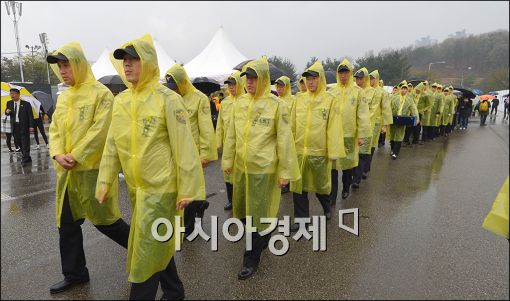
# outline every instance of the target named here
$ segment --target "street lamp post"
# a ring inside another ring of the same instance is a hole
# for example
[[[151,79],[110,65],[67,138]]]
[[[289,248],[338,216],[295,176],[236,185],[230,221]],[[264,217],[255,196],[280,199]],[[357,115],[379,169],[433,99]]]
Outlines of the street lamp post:
[[[48,43],[47,34],[45,33],[40,33],[39,35],[42,46],[43,46],[44,56],[46,58],[48,54],[48,49],[47,45]],[[48,84],[51,84],[50,79],[49,67],[49,63],[46,63],[47,71]]]
[[[464,71],[464,69],[462,69],[461,76],[461,87],[463,88]],[[468,67],[467,70],[471,70],[472,68],[473,67]]]
[[[442,61],[438,62],[433,62],[429,63],[428,72],[428,78],[430,81],[430,74],[431,66],[434,64],[442,64],[446,63],[445,61]]]
[[[21,52],[19,40],[18,26],[18,22],[22,14],[22,3],[14,1],[4,1],[8,15],[11,16],[11,10],[12,12],[13,19],[15,31],[15,36],[17,48],[19,65],[21,78],[21,82],[24,82],[24,79],[22,63]]]

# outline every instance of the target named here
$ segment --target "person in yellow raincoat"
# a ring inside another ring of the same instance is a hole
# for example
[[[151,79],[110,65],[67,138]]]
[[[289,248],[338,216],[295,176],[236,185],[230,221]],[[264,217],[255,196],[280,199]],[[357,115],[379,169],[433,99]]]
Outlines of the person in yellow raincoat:
[[[458,118],[459,101],[459,97],[455,94],[453,92],[454,88],[451,85],[448,87],[453,98],[454,106],[452,118],[451,123],[451,130],[457,130],[458,128]]]
[[[367,161],[362,170],[362,178],[366,179],[371,169],[371,164],[373,155],[378,144],[381,132],[386,133],[387,127],[393,123],[393,119],[388,95],[382,86],[383,84],[379,74],[378,70],[374,70],[369,74],[370,80],[370,85],[374,90],[374,96],[369,104],[370,118],[372,131],[371,146],[371,150]]]
[[[50,287],[50,293],[63,292],[77,284],[90,281],[83,248],[82,224],[86,218],[101,232],[125,248],[128,244],[129,226],[121,218],[117,200],[118,190],[116,186],[111,192],[110,197],[106,203],[100,206],[95,199],[95,189],[99,166],[111,120],[113,96],[109,89],[95,79],[80,44],[73,42],[48,55],[47,60],[59,79],[70,87],[59,95],[49,132],[51,142],[49,152],[54,164],[56,176],[56,221],[59,233],[59,241],[62,269],[64,280]],[[111,182],[117,185],[117,176]]]
[[[291,112],[295,103],[295,96],[292,95],[290,80],[287,76],[282,76],[275,81],[276,88],[278,95],[279,98],[287,104],[288,110],[290,112]]]
[[[209,162],[218,159],[218,156],[209,100],[207,96],[193,86],[184,68],[178,64],[174,64],[166,73],[167,86],[182,96],[183,102],[188,114],[194,141],[199,152],[203,169],[206,168]],[[188,236],[194,231],[195,222],[195,218],[203,218],[205,210],[209,207],[209,202],[205,200],[197,200],[191,204],[185,209],[184,216],[184,221],[186,230],[185,235]]]
[[[361,88],[356,85],[353,79],[353,65],[345,58],[337,68],[337,85],[330,91],[337,99],[339,103],[341,111],[344,146],[346,157],[338,159],[332,168],[332,190],[330,196],[331,204],[336,206],[336,201],[338,189],[338,171],[342,169],[342,180],[343,184],[342,195],[342,199],[346,199],[350,193],[350,187],[353,181],[354,172],[354,168],[358,166],[360,146],[366,146],[370,147],[370,142],[368,138],[372,136],[370,125],[370,118],[369,105],[367,101],[362,99]]]
[[[228,85],[228,97],[221,102],[216,130],[216,138],[218,150],[223,147],[226,135],[226,131],[228,130],[232,115],[232,110],[234,102],[244,94],[245,94],[243,81],[240,75],[240,70],[230,75],[224,83]],[[232,210],[232,202],[233,186],[231,176],[230,174],[224,173],[224,178],[226,186],[228,202],[224,209],[227,210]]]
[[[360,145],[359,162],[358,166],[354,170],[353,184],[352,187],[355,188],[359,188],[362,179],[366,179],[368,175],[367,171],[370,158],[373,132],[373,128],[375,125],[372,121],[372,117],[370,111],[370,107],[376,102],[375,97],[375,89],[370,84],[370,79],[368,70],[364,67],[359,69],[354,76],[356,80],[356,85],[361,88],[361,95],[362,103],[368,103],[369,118],[369,122],[370,136],[364,137],[364,144]]]
[[[422,127],[424,110],[432,104],[426,102],[431,99],[425,95],[425,86],[423,82],[421,82],[414,88],[414,92],[413,99],[418,111],[420,121],[417,125],[413,127],[412,132],[412,144],[416,144],[423,145],[423,138],[420,139],[420,135],[422,132]],[[424,132],[422,136],[426,136]]]
[[[442,115],[444,104],[444,96],[441,92],[443,87],[439,84],[435,83],[432,86],[432,93],[434,102],[431,109],[430,118],[430,127],[431,135],[430,137],[432,140],[439,136],[439,128],[441,124],[442,119]]]
[[[442,134],[447,137],[448,137],[451,132],[451,127],[453,119],[455,108],[455,100],[456,98],[454,94],[453,96],[453,90],[450,90],[448,86],[447,88],[446,85],[443,89],[444,101],[444,105],[442,117]]]
[[[300,178],[293,138],[289,124],[289,113],[286,104],[270,93],[270,83],[269,66],[266,56],[245,64],[241,76],[246,76],[246,89],[248,93],[242,96],[233,103],[231,120],[223,146],[222,168],[227,173],[231,173],[234,187],[233,196],[233,217],[241,219],[245,219],[248,215],[252,217],[254,226],[257,232],[267,229],[268,225],[261,223],[260,218],[276,218],[280,204],[281,188],[289,182]],[[252,250],[244,253],[243,267],[238,274],[238,279],[248,279],[256,270],[260,260],[261,253],[268,244],[270,235],[262,236],[258,233],[253,233]]]
[[[408,93],[407,83],[404,81],[400,86],[400,94],[396,95],[393,95],[391,99],[392,113],[395,116],[415,116],[419,119],[419,115],[415,104],[412,97],[406,93]],[[403,125],[392,124],[390,128],[390,133],[391,155],[392,159],[397,159],[405,133],[405,126]]]
[[[306,79],[305,78],[301,76],[298,82],[298,91],[295,96],[297,97],[298,96],[303,93],[307,92],[306,82],[305,84]]]
[[[422,129],[421,141],[420,142],[424,143],[431,139],[431,134],[430,117],[434,102],[434,97],[432,93],[429,88],[429,83],[427,81],[422,82],[423,86],[420,86],[420,97],[417,104],[417,109],[420,115],[420,122]]]
[[[128,246],[127,263],[128,280],[131,284],[130,299],[154,299],[160,282],[163,290],[163,298],[177,300],[184,299],[184,288],[178,276],[174,260],[176,245],[182,240],[181,236],[176,234],[176,217],[182,217],[184,208],[193,200],[205,199],[205,183],[198,151],[194,142],[186,109],[183,104],[181,96],[159,83],[159,70],[156,51],[150,35],[146,34],[140,38],[128,42],[114,51],[112,61],[116,69],[128,88],[116,96],[113,107],[112,120],[101,162],[96,189],[96,199],[106,205],[111,201],[105,198],[117,189],[117,175],[122,166],[131,202],[132,215]],[[152,229],[160,219],[166,220],[166,225]],[[161,237],[171,232],[171,238],[166,240]]]
[[[322,207],[327,220],[331,219],[331,205],[329,197],[331,190],[331,175],[332,163],[341,157],[345,157],[345,151],[343,145],[342,125],[338,100],[326,90],[326,80],[324,70],[321,61],[317,61],[302,73],[306,77],[307,91],[295,105],[291,114],[291,126],[294,132],[296,148],[301,175],[301,179],[291,183],[290,190],[294,192],[293,197],[295,218],[305,218],[310,216],[308,192],[315,193]],[[299,230],[299,224],[294,223],[291,228],[291,233]]]

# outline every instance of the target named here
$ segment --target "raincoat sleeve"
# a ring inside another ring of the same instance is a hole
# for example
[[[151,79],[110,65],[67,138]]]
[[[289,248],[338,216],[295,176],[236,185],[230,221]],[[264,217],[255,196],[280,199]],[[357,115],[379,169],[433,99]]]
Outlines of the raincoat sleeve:
[[[393,124],[393,116],[392,111],[390,98],[388,94],[384,92],[384,95],[382,101],[381,100],[382,109],[383,125],[389,125]]]
[[[331,109],[328,123],[327,128],[327,140],[328,158],[331,160],[336,160],[342,158],[346,156],[344,145],[344,138],[342,122],[341,117],[341,111],[340,104],[337,97],[332,97]]]
[[[172,156],[173,161],[175,162],[177,175],[177,203],[184,198],[190,198],[194,200],[205,200],[205,182],[202,168],[200,164],[199,155],[193,139],[186,109],[180,99],[172,98],[165,102],[166,118],[167,128]]]
[[[100,158],[102,152],[105,144],[106,138],[111,120],[113,101],[113,95],[107,90],[100,98],[96,106],[93,121],[93,125],[88,129],[86,134],[73,149],[71,153],[75,160],[82,166],[91,167],[98,161],[93,158]]]
[[[229,125],[227,130],[226,128],[226,133],[223,147],[222,160],[222,169],[224,170],[228,168],[233,168],[234,161],[236,149],[236,132],[234,119],[235,109],[235,104],[234,102],[231,112],[230,120]]]
[[[358,138],[368,138],[372,136],[372,135],[369,106],[369,102],[374,95],[373,93],[368,93],[366,97],[362,97],[361,91],[358,95],[357,119],[358,131]]]
[[[214,129],[212,121],[211,114],[210,106],[207,96],[201,97],[199,105],[198,118],[200,141],[200,145],[199,149],[200,159],[205,160],[212,161],[218,159],[218,155],[216,145],[216,141],[214,133]]]
[[[300,179],[300,171],[298,165],[294,139],[289,124],[289,112],[286,104],[282,101],[280,101],[277,109],[275,124],[276,124],[277,144],[278,168],[278,178],[293,181]]]
[[[224,123],[222,117],[223,106],[220,106],[220,110],[219,110],[216,128],[216,137],[217,147],[218,149],[222,148],[223,144],[223,139],[225,134]]]
[[[50,125],[49,132],[49,137],[51,141],[50,145],[49,143],[49,147],[50,157],[52,158],[57,155],[65,154],[63,137],[60,135],[59,128],[59,119],[54,117]]]
[[[291,130],[293,137],[296,137],[296,116],[297,98],[293,106],[292,106],[290,114],[290,120]]]
[[[117,147],[113,137],[112,128],[113,127],[109,127],[107,135],[106,140],[103,151],[98,175],[97,179],[96,190],[96,198],[101,199],[103,195],[108,195],[108,192],[111,191],[111,187],[115,182],[121,169],[121,164],[118,155]]]

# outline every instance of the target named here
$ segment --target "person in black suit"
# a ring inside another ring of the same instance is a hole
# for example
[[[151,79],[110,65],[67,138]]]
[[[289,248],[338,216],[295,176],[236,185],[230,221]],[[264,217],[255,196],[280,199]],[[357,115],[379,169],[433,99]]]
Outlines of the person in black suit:
[[[27,163],[32,161],[30,154],[30,135],[33,131],[34,123],[32,108],[29,102],[24,101],[20,97],[20,90],[13,88],[10,91],[11,100],[7,101],[5,114],[10,116],[11,126],[15,142],[16,145],[21,146],[22,154],[22,163]]]

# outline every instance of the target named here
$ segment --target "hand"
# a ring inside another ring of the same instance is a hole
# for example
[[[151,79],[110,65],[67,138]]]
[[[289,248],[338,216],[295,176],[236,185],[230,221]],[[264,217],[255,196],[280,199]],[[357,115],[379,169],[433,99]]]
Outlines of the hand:
[[[385,134],[387,131],[386,125],[385,127],[384,125],[381,129],[381,133]]]
[[[278,184],[280,188],[281,188],[285,186],[289,183],[289,180],[287,179],[279,179]]]
[[[192,199],[190,198],[183,198],[177,202],[176,205],[176,209],[178,210],[182,210],[186,208],[192,201]]]
[[[73,163],[68,161],[68,159],[66,155],[61,154],[55,156],[55,160],[65,169],[67,170],[71,170],[74,166],[74,164]]]
[[[227,168],[223,170],[225,171],[224,172],[227,174],[231,174],[232,170],[232,168]]]
[[[358,145],[360,146],[364,145],[365,142],[364,139],[360,138],[358,140]]]
[[[69,153],[65,155],[66,157],[68,162],[72,164],[72,168],[74,168],[77,162],[74,159],[73,155],[70,153]]]
[[[10,114],[11,110],[10,109],[6,109],[5,113],[8,114]]]
[[[29,130],[30,133],[33,133],[34,132],[34,128],[30,127]]]
[[[96,196],[95,196],[99,203],[101,204],[107,200],[108,198],[108,184],[102,183],[101,183],[99,188],[97,192],[96,191]]]
[[[202,159],[201,162],[203,168],[206,168],[208,165],[209,161],[204,159]]]

